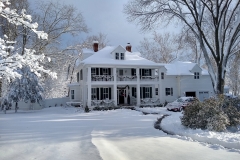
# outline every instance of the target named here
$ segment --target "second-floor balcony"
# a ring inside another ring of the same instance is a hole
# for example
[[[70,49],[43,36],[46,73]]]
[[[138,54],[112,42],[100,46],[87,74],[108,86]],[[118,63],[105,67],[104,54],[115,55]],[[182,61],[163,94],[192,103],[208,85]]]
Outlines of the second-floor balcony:
[[[92,75],[91,78],[92,81],[114,81],[114,76],[112,75]],[[137,77],[135,74],[134,76],[124,75],[121,76],[117,75],[116,78],[117,76],[117,81],[137,81]],[[158,81],[159,79],[159,77],[157,76],[141,76],[140,79],[140,81]]]

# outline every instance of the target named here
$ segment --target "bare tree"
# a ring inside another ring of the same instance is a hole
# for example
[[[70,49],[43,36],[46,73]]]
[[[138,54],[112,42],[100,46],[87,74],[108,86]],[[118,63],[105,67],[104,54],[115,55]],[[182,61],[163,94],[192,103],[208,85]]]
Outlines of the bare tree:
[[[240,41],[240,1],[236,0],[167,0],[132,0],[124,7],[124,11],[128,16],[128,21],[137,21],[138,24],[141,25],[143,30],[151,29],[159,24],[159,21],[168,23],[172,22],[176,20],[180,20],[194,34],[200,46],[204,56],[212,82],[215,93],[223,93],[225,80],[226,67],[229,57],[230,57],[237,53],[238,49],[237,46]],[[209,56],[212,56],[217,66],[217,70],[215,72]]]
[[[180,52],[180,46],[177,42],[176,39],[176,35],[171,34],[169,33],[165,33],[164,35],[154,32],[153,34],[153,38],[150,40],[146,38],[145,37],[143,41],[140,41],[140,45],[138,48],[138,49],[142,54],[142,56],[146,58],[155,62],[162,63],[169,63],[176,59],[177,59],[178,56]]]

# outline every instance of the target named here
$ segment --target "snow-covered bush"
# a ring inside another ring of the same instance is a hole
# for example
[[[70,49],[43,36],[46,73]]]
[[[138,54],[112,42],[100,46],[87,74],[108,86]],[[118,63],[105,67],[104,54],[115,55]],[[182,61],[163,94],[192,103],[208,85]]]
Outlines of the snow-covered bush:
[[[190,105],[186,107],[181,118],[182,125],[183,125],[190,128],[196,129],[196,128],[212,130],[213,131],[224,131],[230,126],[236,126],[240,124],[240,112],[238,112],[237,108],[227,104],[223,96],[219,95],[218,98],[212,98],[208,99],[203,102],[195,102]]]

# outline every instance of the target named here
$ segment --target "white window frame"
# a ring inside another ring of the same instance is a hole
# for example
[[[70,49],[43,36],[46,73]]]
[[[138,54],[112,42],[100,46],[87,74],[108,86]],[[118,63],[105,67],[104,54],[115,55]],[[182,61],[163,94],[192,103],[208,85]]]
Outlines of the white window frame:
[[[117,59],[118,61],[119,57],[119,53],[115,53],[115,59]]]
[[[144,76],[150,76],[150,74],[149,69],[144,69]]]
[[[73,96],[75,96],[74,92],[76,91],[72,90],[71,91],[71,99],[72,99],[76,98]]]
[[[161,72],[161,79],[164,79],[164,72]]]
[[[199,79],[199,74],[200,76],[199,72],[194,72],[194,79]]]
[[[135,97],[136,99],[137,95],[137,90],[136,92],[137,88],[135,87],[134,86],[133,93],[133,97]]]
[[[96,69],[98,68],[91,68],[91,75],[96,75]]]
[[[97,88],[91,88],[91,98],[92,100],[97,99]]]
[[[173,96],[173,88],[165,88],[165,92],[166,96]]]
[[[151,98],[150,95],[151,95],[150,92],[151,91],[150,87],[145,87],[145,98]]]
[[[124,60],[124,53],[120,53],[120,59],[123,60]]]
[[[108,75],[108,68],[102,68],[102,75]]]
[[[109,88],[103,88],[103,99],[109,98]]]

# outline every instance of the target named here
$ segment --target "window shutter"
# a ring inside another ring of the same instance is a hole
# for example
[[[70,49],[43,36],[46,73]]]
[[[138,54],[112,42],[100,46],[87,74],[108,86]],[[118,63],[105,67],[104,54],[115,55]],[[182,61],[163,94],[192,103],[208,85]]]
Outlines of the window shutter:
[[[152,73],[150,68],[149,71],[149,76],[152,76]]]
[[[83,73],[81,69],[80,72],[80,80],[83,80]]]
[[[99,75],[99,68],[96,68],[96,75]]]
[[[100,100],[104,99],[103,98],[103,88],[100,88],[100,96],[101,96]]]
[[[131,72],[132,77],[134,74],[134,69],[132,67]]]
[[[99,88],[97,88],[97,100],[99,100]]]
[[[134,87],[132,87],[132,96],[134,96]]]
[[[111,99],[111,86],[109,89],[109,99]]]
[[[145,98],[145,87],[143,87],[143,98]]]
[[[140,71],[140,79],[142,75],[142,69],[138,70]]]
[[[170,88],[171,94],[172,97],[173,95],[173,88]]]
[[[108,68],[108,75],[111,75],[111,68]]]
[[[100,75],[103,75],[103,72],[101,67],[100,70]]]
[[[150,98],[152,98],[152,87],[150,87]]]
[[[77,74],[77,82],[79,82],[79,71]]]
[[[142,100],[142,87],[140,87],[140,97]]]

